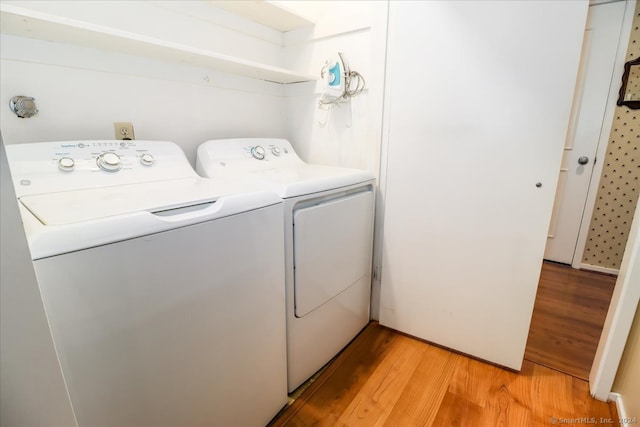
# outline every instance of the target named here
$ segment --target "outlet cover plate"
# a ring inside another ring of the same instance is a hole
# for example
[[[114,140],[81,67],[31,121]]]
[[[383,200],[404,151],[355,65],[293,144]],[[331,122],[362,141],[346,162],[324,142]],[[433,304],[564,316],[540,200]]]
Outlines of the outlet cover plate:
[[[117,140],[135,140],[134,129],[132,123],[128,122],[114,122],[115,138]]]

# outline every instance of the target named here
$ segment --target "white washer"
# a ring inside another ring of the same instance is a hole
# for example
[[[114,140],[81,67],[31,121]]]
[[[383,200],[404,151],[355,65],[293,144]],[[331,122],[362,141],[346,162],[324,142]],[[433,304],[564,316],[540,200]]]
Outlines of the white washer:
[[[6,149],[46,313],[78,424],[82,426],[265,426],[287,402],[283,224],[283,204],[277,195],[267,192],[248,192],[240,187],[197,177],[180,148],[173,143],[154,141],[84,141],[8,145]]]
[[[197,152],[196,171],[202,175],[216,179],[233,179],[239,182],[250,182],[258,188],[275,190],[284,200],[287,307],[288,388],[292,392],[329,361],[356,336],[369,321],[370,290],[374,212],[374,176],[366,171],[307,164],[298,157],[289,142],[283,139],[233,139],[208,141],[200,145]]]

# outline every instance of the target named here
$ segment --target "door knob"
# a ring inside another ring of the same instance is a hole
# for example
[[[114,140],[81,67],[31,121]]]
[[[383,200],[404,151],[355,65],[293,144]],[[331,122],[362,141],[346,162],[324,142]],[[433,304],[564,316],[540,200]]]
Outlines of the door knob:
[[[586,156],[581,156],[580,158],[579,156],[578,162],[580,165],[584,165],[588,164],[589,160],[590,159]]]

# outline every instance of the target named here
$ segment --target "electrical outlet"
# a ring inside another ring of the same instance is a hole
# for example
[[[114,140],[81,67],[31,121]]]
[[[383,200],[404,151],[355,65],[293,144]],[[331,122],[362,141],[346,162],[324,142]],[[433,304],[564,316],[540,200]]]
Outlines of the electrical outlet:
[[[132,123],[126,122],[114,122],[115,135],[115,139],[120,140],[134,140],[135,138],[134,131]]]

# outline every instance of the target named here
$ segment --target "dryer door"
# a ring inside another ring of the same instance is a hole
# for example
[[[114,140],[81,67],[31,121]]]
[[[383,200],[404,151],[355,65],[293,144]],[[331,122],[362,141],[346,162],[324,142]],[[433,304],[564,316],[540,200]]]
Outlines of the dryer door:
[[[369,190],[295,210],[293,215],[294,229],[294,292],[296,317],[302,317],[328,301],[348,288],[370,272],[371,267],[374,211],[373,192]]]

